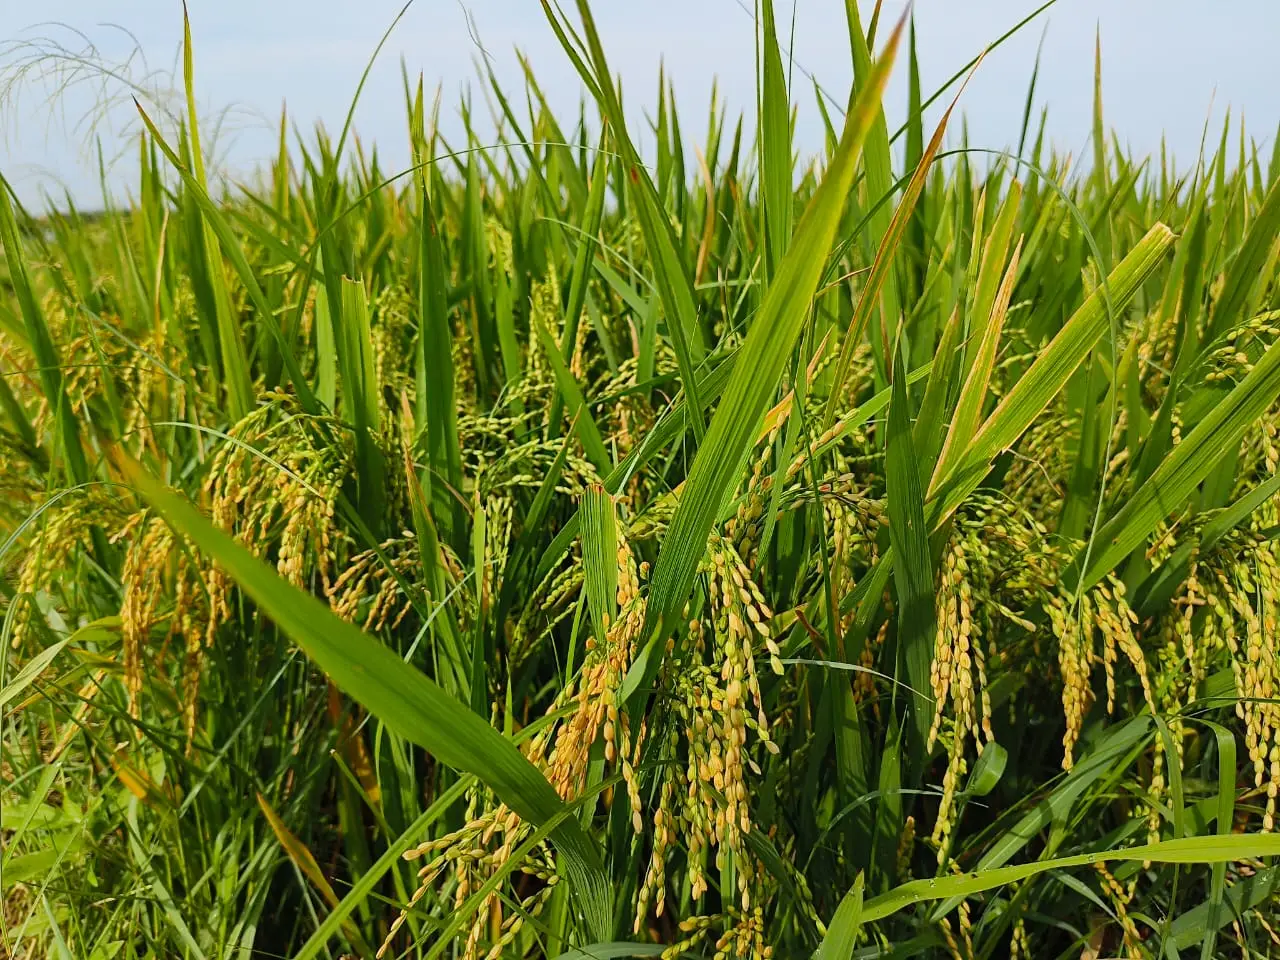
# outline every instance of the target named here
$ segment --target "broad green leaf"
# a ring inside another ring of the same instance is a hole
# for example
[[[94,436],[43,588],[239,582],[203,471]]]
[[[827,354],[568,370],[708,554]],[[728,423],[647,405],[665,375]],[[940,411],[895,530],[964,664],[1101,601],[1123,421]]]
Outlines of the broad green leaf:
[[[1146,482],[1125,499],[1119,511],[1105,524],[1096,537],[1094,553],[1079,558],[1084,569],[1080,588],[1086,589],[1101,580],[1121,560],[1141,545],[1163,520],[1183,506],[1201,481],[1226,458],[1234,455],[1246,430],[1269,409],[1280,394],[1280,344],[1273,344],[1240,383],[1200,419],[1180,443],[1169,452]]]
[[[902,27],[900,23],[853,108],[849,111],[840,144],[822,181],[798,225],[790,247],[739,352],[724,395],[692,465],[686,485],[655,565],[647,614],[646,638],[659,623],[669,630],[688,597],[710,533],[725,500],[739,480],[739,467],[757,437],[758,423],[768,407],[804,323],[838,225],[863,140],[878,109]]]
[[[1217,924],[1213,932],[1234,921],[1246,911],[1272,900],[1280,890],[1280,866],[1273,866],[1262,870],[1248,877],[1242,877],[1225,890],[1223,906],[1217,911]],[[1212,902],[1205,902],[1178,917],[1170,927],[1169,943],[1179,950],[1188,949],[1207,940],[1210,931],[1209,916],[1213,909]]]
[[[68,637],[49,646],[26,662],[16,675],[0,689],[0,707],[4,706],[31,685],[65,647],[70,643],[72,638]]]
[[[1208,327],[1210,334],[1220,334],[1237,323],[1249,292],[1256,283],[1261,269],[1269,254],[1274,240],[1280,229],[1280,180],[1276,180],[1271,186],[1225,276],[1222,289],[1211,312]]]
[[[1002,777],[1008,761],[1008,751],[995,741],[988,741],[983,746],[965,789],[965,795],[983,797],[991,793]]]
[[[852,887],[841,901],[815,956],[815,960],[851,960],[858,935],[863,924],[864,892],[864,875],[859,873]]]
[[[601,485],[594,484],[585,491],[580,508],[582,527],[582,558],[588,603],[598,644],[603,644],[605,637],[617,614],[618,546],[617,525],[614,500]]]
[[[137,467],[124,467],[138,490],[171,525],[219,563],[244,591],[337,685],[400,736],[423,747],[448,766],[477,775],[514,813],[535,824],[543,824],[568,812],[545,777],[502,735],[383,645],[332,613],[324,604],[293,586],[204,518],[180,497],[169,492]],[[611,907],[609,883],[597,849],[573,817],[564,817],[550,834],[565,857],[572,891],[596,936],[606,935]]]
[[[1280,854],[1280,834],[1254,833],[1212,837],[1189,837],[1119,849],[1041,860],[1035,862],[925,880],[912,881],[867,902],[863,908],[863,922],[874,922],[890,916],[916,903],[971,895],[1021,881],[1045,872],[1114,861],[1127,861],[1190,864],[1226,863]]]
[[[1156,224],[1073,314],[1024,375],[1018,379],[969,444],[953,469],[934,486],[930,515],[935,530],[978,485],[993,459],[1002,451],[1009,448],[1046,407],[1108,330],[1108,315],[1123,310],[1158,265],[1173,242],[1173,234],[1164,224]]]
[[[8,893],[15,885],[43,881],[65,858],[74,856],[83,850],[87,839],[82,836],[77,836],[69,839],[61,846],[42,849],[32,853],[15,856],[6,862],[3,876],[0,880],[0,891]]]
[[[901,343],[893,355],[892,399],[889,406],[888,436],[885,463],[890,542],[897,561],[893,565],[897,602],[898,665],[894,669],[905,668],[908,685],[917,690],[929,689],[936,623],[934,584],[929,535],[925,517],[923,488],[913,444],[905,366]],[[933,711],[912,700],[910,706],[919,747],[923,747],[933,719]]]
[[[65,391],[60,356],[51,336],[39,300],[31,282],[23,252],[23,246],[10,197],[11,188],[7,180],[0,176],[0,243],[4,248],[10,282],[19,305],[27,339],[39,369],[39,377],[46,403],[53,412],[62,455],[65,459],[67,473],[73,483],[80,484],[89,481],[89,471],[81,439],[80,428]]]

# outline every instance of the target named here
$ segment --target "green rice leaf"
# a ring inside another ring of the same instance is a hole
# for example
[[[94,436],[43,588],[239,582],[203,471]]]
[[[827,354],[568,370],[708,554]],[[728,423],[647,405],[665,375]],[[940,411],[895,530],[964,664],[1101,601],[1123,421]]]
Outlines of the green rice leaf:
[[[402,855],[418,841],[424,830],[444,815],[452,804],[458,801],[475,781],[472,776],[464,776],[446,790],[404,831],[351,887],[339,903],[328,913],[312,935],[291,960],[310,960],[320,954],[329,940],[342,929],[351,915],[374,891],[379,882],[400,862]]]
[[[692,285],[687,268],[680,255],[669,218],[660,197],[627,132],[625,118],[587,0],[577,0],[585,37],[585,51],[590,60],[590,68],[570,42],[568,29],[547,0],[542,0],[544,11],[598,102],[610,126],[610,132],[624,165],[630,188],[635,191],[635,210],[653,263],[654,281],[660,295],[667,321],[667,328],[677,360],[684,389],[691,399],[691,424],[696,439],[701,440],[704,430],[697,394],[696,369],[703,359],[705,351]]]
[[[912,881],[867,902],[863,908],[864,922],[872,922],[886,918],[916,903],[971,895],[1022,881],[1046,872],[1113,861],[1127,861],[1187,864],[1226,863],[1280,854],[1280,835],[1258,833],[1211,837],[1190,837],[1118,849],[1040,860],[1035,862],[931,879]]]
[[[135,104],[147,130],[178,173],[206,224],[216,238],[219,246],[244,286],[250,301],[258,312],[259,320],[275,340],[288,373],[304,409],[313,413],[318,411],[315,395],[303,374],[290,343],[286,340],[273,311],[232,229],[201,183],[182,162],[177,154],[165,140],[152,120],[135,100]]]
[[[881,305],[883,317],[897,317],[896,292],[892,272],[899,245],[909,224],[926,182],[929,169],[941,146],[947,125],[958,100],[958,95],[941,119],[892,217],[882,231],[870,273],[861,292],[852,318],[842,339],[823,423],[826,428],[833,422],[856,351],[876,304]],[[897,334],[882,330],[879,344],[873,336],[872,348],[885,362],[889,362],[889,339]],[[875,179],[874,169],[887,164],[887,141],[884,147],[886,158],[874,163],[868,155],[868,184]],[[851,21],[851,34],[858,35],[853,23],[856,19],[856,2],[847,0]],[[878,121],[880,130],[884,123],[882,111]]]
[[[893,568],[897,599],[897,635],[899,664],[905,671],[907,684],[915,690],[929,690],[936,624],[933,572],[928,530],[925,519],[923,489],[913,445],[905,366],[900,345],[893,358],[892,399],[889,406],[888,439],[885,460],[890,542],[895,556]],[[910,703],[918,744],[922,748],[933,719],[933,710],[912,699]]]
[[[756,439],[759,422],[769,404],[805,320],[838,225],[862,143],[878,110],[902,28],[900,23],[848,117],[837,151],[799,224],[787,254],[738,355],[730,381],[696,457],[654,569],[645,635],[652,636],[654,626],[672,627],[689,594],[710,533],[725,500],[740,478],[740,465]]]
[[[1215,722],[1201,719],[1201,723],[1213,734],[1217,750],[1218,784],[1216,820],[1217,834],[1221,836],[1230,836],[1234,828],[1236,791],[1236,744],[1234,734]],[[1215,954],[1217,931],[1226,921],[1223,912],[1226,888],[1225,884],[1226,862],[1220,862],[1213,865],[1210,883],[1210,894],[1201,954],[1202,960],[1210,960]]]
[[[593,484],[584,493],[580,507],[583,563],[588,603],[598,644],[604,644],[606,635],[617,615],[618,545],[617,523],[613,499],[600,484]]]
[[[935,530],[978,485],[995,456],[1012,446],[1023,432],[1046,407],[1108,330],[1108,313],[1122,311],[1167,252],[1173,241],[1173,234],[1164,224],[1156,224],[1073,314],[983,424],[951,471],[932,487],[930,517]]]
[[[864,875],[859,873],[853,886],[841,901],[815,956],[815,960],[851,960],[858,935],[863,923],[864,893]]]
[[[1094,554],[1078,558],[1084,571],[1080,586],[1085,589],[1097,583],[1125,557],[1141,545],[1163,520],[1183,506],[1201,481],[1226,458],[1234,456],[1245,432],[1280,396],[1280,344],[1273,344],[1243,380],[1202,418],[1177,446],[1170,451],[1152,474],[1123,504],[1097,535]]]
[[[506,738],[389,649],[338,617],[313,597],[293,587],[204,518],[180,497],[168,491],[138,468],[125,465],[126,473],[145,498],[171,525],[219,563],[244,591],[337,685],[400,736],[424,748],[449,767],[476,775],[516,814],[536,825],[561,817],[551,836],[565,857],[572,892],[596,936],[607,936],[611,906],[610,886],[598,851],[541,773]]]
[[[201,228],[204,234],[203,248],[206,256],[206,276],[211,288],[215,314],[213,320],[217,333],[222,371],[233,421],[241,419],[253,408],[254,394],[243,333],[237,318],[232,315],[230,298],[217,245],[201,208]],[[194,86],[193,47],[188,13],[184,0],[183,17],[183,70],[190,152],[195,181],[203,193],[208,191],[200,138]],[[269,313],[264,316],[264,323],[274,322]]]
[[[972,358],[933,477],[945,476],[968,444],[980,423],[996,358],[996,354],[1018,269],[1019,247],[1014,252],[998,291],[991,302],[989,315],[981,327],[981,336],[976,345]]]
[[[61,359],[52,339],[45,317],[28,273],[22,242],[10,197],[11,188],[7,180],[0,176],[0,243],[4,248],[10,283],[18,302],[26,336],[39,369],[39,379],[46,403],[53,412],[61,453],[65,460],[67,473],[73,483],[81,484],[89,481],[89,471],[82,442],[79,423],[65,392]]]
[[[68,637],[45,648],[26,662],[14,677],[6,682],[0,690],[0,708],[10,702],[31,685],[73,639]]]
[[[766,278],[771,278],[784,256],[791,236],[793,199],[793,163],[791,137],[791,111],[779,44],[772,0],[760,0],[761,53],[761,66],[758,82],[761,187],[764,225]]]
[[[1211,312],[1208,327],[1210,334],[1220,334],[1238,321],[1248,295],[1256,283],[1263,265],[1270,254],[1274,239],[1280,230],[1280,179],[1272,183],[1259,210],[1252,220],[1247,234],[1231,262],[1231,266],[1223,280],[1223,286]]]
[[[533,322],[536,334],[544,354],[553,371],[560,394],[565,400],[565,408],[576,424],[577,433],[587,457],[602,475],[608,475],[613,469],[612,460],[605,446],[599,429],[586,402],[580,387],[560,352],[560,347],[542,322],[536,318]]]

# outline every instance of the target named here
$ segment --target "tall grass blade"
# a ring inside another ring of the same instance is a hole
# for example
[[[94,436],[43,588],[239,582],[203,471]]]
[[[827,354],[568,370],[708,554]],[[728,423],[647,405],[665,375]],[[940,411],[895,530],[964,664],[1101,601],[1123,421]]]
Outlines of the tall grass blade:
[[[1280,393],[1280,345],[1273,344],[1241,382],[1200,420],[1182,442],[1172,449],[1152,474],[1125,502],[1099,532],[1096,539],[1096,552],[1081,558],[1084,568],[1080,586],[1086,588],[1096,583],[1122,559],[1143,543],[1163,520],[1182,507],[1207,475],[1227,458],[1234,456],[1246,429],[1273,404]]]
[[[896,303],[896,288],[885,286],[890,280],[899,246],[924,188],[930,167],[942,144],[948,121],[958,99],[958,94],[939,123],[895,211],[882,233],[870,274],[865,282],[852,318],[841,342],[841,351],[836,363],[831,390],[823,421],[826,428],[834,421],[854,357],[875,308],[879,303],[882,317],[891,317],[897,323],[897,311],[889,305]],[[878,343],[873,330],[872,348],[887,364],[891,363],[889,338],[897,333],[881,329]],[[856,4],[849,0],[849,8],[856,11]]]
[[[617,558],[618,545],[617,522],[613,499],[601,485],[593,485],[585,492],[580,510],[582,519],[582,548],[587,597],[598,644],[604,644],[606,635],[616,616],[617,610],[616,598],[618,569]]]
[[[1022,881],[1046,872],[1115,861],[1170,863],[1174,864],[1227,863],[1280,854],[1280,834],[1231,834],[1221,837],[1189,837],[1117,849],[1042,860],[1034,862],[930,880],[913,881],[867,902],[863,909],[864,922],[872,922],[889,916],[916,903],[971,895]]]
[[[777,28],[772,0],[759,0],[760,22],[761,66],[758,84],[759,106],[760,170],[765,242],[765,275],[767,284],[781,262],[791,237],[793,197],[793,178],[790,105],[777,34]]]
[[[880,108],[880,101],[903,27],[899,23],[847,118],[840,142],[823,179],[799,223],[788,252],[737,357],[729,383],[693,465],[654,570],[647,619],[646,636],[660,623],[669,630],[688,596],[710,532],[731,489],[738,482],[741,462],[755,440],[758,422],[766,410],[806,318],[839,221],[864,139]]]
[[[172,526],[216,559],[231,577],[340,688],[381,720],[396,734],[429,750],[441,763],[477,775],[518,815],[540,825],[562,815],[566,809],[542,774],[506,739],[394,653],[332,613],[313,598],[291,586],[177,496],[168,492],[138,468],[126,467],[131,481]],[[607,935],[611,895],[598,850],[573,817],[563,817],[551,834],[565,858],[573,894],[597,937]]]
[[[1124,309],[1173,244],[1173,234],[1165,225],[1156,223],[1115,268],[1103,284],[1085,300],[983,424],[949,474],[936,484],[931,517],[935,526],[952,513],[956,506],[977,486],[994,456],[1011,446],[1054,397],[1108,330],[1108,314]]]
[[[862,925],[862,915],[864,903],[864,876],[860,872],[853,886],[841,901],[815,956],[817,960],[851,960]]]
[[[570,42],[568,28],[547,0],[542,0],[544,11],[598,103],[608,123],[612,139],[620,155],[630,189],[635,191],[635,210],[653,263],[654,281],[662,301],[668,332],[679,366],[682,385],[692,401],[691,425],[696,440],[701,441],[704,430],[697,393],[696,370],[705,354],[704,340],[688,269],[680,254],[662,201],[627,132],[624,114],[590,10],[585,0],[577,0],[585,37],[585,51],[590,60],[590,67]]]
[[[22,241],[10,197],[11,188],[7,180],[0,176],[0,241],[4,248],[10,283],[18,303],[25,333],[38,367],[38,375],[46,403],[52,412],[60,451],[70,480],[76,485],[89,481],[90,473],[82,442],[80,426],[65,391],[61,360],[31,281],[23,253]]]
[[[897,661],[905,671],[907,685],[922,692],[930,687],[930,667],[933,657],[935,622],[934,575],[924,509],[923,487],[913,443],[905,366],[900,343],[893,360],[892,399],[889,406],[888,438],[885,462],[890,540],[895,556],[893,568],[897,598]],[[912,700],[910,706],[919,750],[928,736],[933,711]]]

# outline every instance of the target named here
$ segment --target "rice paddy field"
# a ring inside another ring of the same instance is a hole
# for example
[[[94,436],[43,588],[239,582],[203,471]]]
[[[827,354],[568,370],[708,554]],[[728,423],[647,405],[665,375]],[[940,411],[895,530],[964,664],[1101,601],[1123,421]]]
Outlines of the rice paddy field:
[[[643,129],[625,107],[585,1],[569,12],[543,5],[585,90],[580,115],[553,116],[531,68],[518,91],[479,76],[501,134],[496,143],[462,102],[465,140],[442,135],[440,99],[406,76],[403,124],[414,167],[389,171],[347,125],[336,137],[281,119],[279,155],[244,185],[220,179],[202,144],[190,30],[177,109],[139,101],[136,184],[95,214],[26,210],[0,188],[0,542],[3,957],[67,959],[432,958],[1259,958],[1280,956],[1280,653],[1280,406],[1280,148],[1263,150],[1238,122],[1209,132],[1200,157],[1132,157],[1096,110],[1090,149],[1073,157],[1047,143],[1031,76],[1021,141],[1003,152],[968,147],[958,111],[924,125],[963,85],[922,90],[910,26],[846,9],[853,90],[815,92],[784,57],[770,0],[758,5],[758,97],[753,115],[680,116],[665,76]],[[791,117],[801,103],[827,120],[821,155],[797,155]],[[910,106],[902,128],[881,106],[889,74],[907,76]]]

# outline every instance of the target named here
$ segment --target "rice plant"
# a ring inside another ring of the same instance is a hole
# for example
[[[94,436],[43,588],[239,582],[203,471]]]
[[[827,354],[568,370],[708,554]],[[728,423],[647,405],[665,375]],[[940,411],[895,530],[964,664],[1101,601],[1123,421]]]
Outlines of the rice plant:
[[[817,95],[829,135],[822,155],[797,161],[790,118],[807,87],[790,87],[770,0],[758,3],[758,112],[747,124],[714,105],[696,152],[663,76],[650,129],[631,127],[586,1],[572,15],[543,4],[593,110],[554,117],[531,70],[521,92],[482,75],[502,136],[486,141],[463,101],[464,143],[441,134],[439,99],[406,76],[404,117],[413,168],[389,172],[351,130],[297,134],[282,116],[279,155],[248,185],[219,181],[201,143],[191,31],[186,32],[182,109],[139,108],[137,187],[101,214],[26,211],[0,187],[0,504],[3,901],[0,955],[27,958],[461,957],[1280,957],[1277,792],[1280,787],[1280,476],[1280,145],[1267,157],[1238,125],[1190,165],[1126,154],[1096,111],[1091,156],[1058,153],[1030,109],[1018,150],[943,149],[952,110],[927,131],[923,109],[954,98],[964,77],[924,92],[908,24],[864,24],[852,0],[845,5],[854,83],[846,99]],[[891,128],[881,98],[892,71],[908,73],[911,108],[902,129]]]

